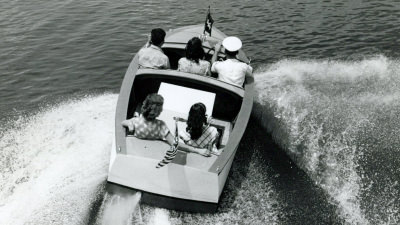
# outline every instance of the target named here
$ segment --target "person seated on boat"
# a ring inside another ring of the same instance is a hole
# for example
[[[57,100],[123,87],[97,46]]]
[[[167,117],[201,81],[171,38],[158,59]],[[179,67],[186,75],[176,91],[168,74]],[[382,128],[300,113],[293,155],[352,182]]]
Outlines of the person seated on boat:
[[[219,133],[217,129],[209,124],[207,120],[206,110],[206,106],[202,103],[197,103],[192,105],[190,109],[187,121],[187,126],[186,131],[181,131],[179,135],[182,140],[183,140],[185,144],[195,147],[208,149],[212,153],[219,155],[219,151],[216,145],[219,137]]]
[[[143,68],[164,69],[170,69],[170,64],[169,59],[164,53],[161,47],[163,45],[166,34],[164,30],[160,28],[156,28],[151,31],[151,34],[150,39],[146,47],[142,48],[138,53],[138,60],[139,68]]]
[[[204,50],[202,46],[202,41],[197,37],[193,37],[193,38],[189,40],[186,46],[185,53],[186,57],[182,58],[178,61],[178,71],[186,72],[191,73],[202,75],[210,75],[209,70],[210,66],[210,62],[203,60],[205,54]]]
[[[225,49],[226,61],[216,61],[219,52],[221,48],[221,44],[219,43],[216,44],[214,54],[211,60],[211,72],[218,73],[218,79],[238,86],[242,87],[245,79],[245,75],[251,75],[253,68],[249,65],[240,61],[236,57],[239,51],[242,46],[242,42],[239,38],[231,36],[224,39],[222,43]]]
[[[161,114],[163,107],[164,100],[162,96],[158,94],[154,93],[148,95],[145,99],[142,105],[142,112],[140,116],[136,117],[126,120],[122,121],[122,126],[128,128],[129,132],[134,132],[134,136],[140,139],[159,140],[166,140],[168,144],[173,145],[174,140],[174,136],[172,135],[165,122],[156,118]],[[179,143],[179,149],[184,151],[196,153],[205,156],[210,156],[209,150],[205,148],[196,148],[192,146],[189,146],[183,143]]]

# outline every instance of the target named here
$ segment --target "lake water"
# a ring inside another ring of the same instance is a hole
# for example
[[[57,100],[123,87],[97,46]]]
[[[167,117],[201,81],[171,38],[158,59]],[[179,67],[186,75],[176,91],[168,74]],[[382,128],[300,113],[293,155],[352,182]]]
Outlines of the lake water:
[[[305,1],[187,1],[113,1],[39,0],[32,2],[17,0],[0,0],[0,224],[104,224],[112,218],[123,218],[126,207],[136,212],[127,219],[133,224],[400,224],[400,2],[396,0],[374,1]],[[196,214],[171,211],[137,204],[137,195],[118,201],[123,205],[115,208],[114,213],[121,213],[102,220],[111,211],[106,207],[97,207],[105,198],[105,183],[113,134],[114,113],[120,85],[131,59],[145,42],[150,29],[156,27],[167,29],[204,22],[208,4],[215,21],[214,25],[227,34],[241,37],[245,51],[252,60],[257,92],[253,114],[241,143],[221,199],[220,206],[216,214]],[[99,217],[99,211],[106,213]]]

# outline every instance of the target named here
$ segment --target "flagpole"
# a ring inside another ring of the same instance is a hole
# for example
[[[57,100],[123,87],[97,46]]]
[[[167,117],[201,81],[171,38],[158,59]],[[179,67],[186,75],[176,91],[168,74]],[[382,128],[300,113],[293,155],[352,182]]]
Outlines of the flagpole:
[[[203,36],[207,36],[206,32],[207,34],[208,32],[209,36],[211,36],[212,30],[212,25],[214,21],[211,16],[211,15],[210,4],[208,7],[206,19],[204,25],[204,27]]]
[[[210,14],[210,4],[208,7],[206,21],[205,23],[207,23],[208,18],[208,14]],[[206,30],[206,24],[203,31],[203,34],[205,34]]]

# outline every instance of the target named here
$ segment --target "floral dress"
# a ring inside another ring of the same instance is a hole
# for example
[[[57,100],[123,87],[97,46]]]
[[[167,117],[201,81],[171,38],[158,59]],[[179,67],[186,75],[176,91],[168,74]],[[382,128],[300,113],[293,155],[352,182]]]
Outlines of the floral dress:
[[[200,75],[208,75],[210,66],[210,62],[203,60],[199,60],[199,64],[194,61],[190,60],[186,58],[181,58],[178,62],[178,71],[192,73]]]
[[[134,136],[141,139],[145,139],[164,140],[165,138],[168,134],[170,132],[164,121],[156,119],[149,121],[147,120],[142,116],[139,117],[134,117],[128,120],[127,119],[128,124],[128,128],[129,126],[131,131],[132,129],[130,128],[134,128]]]

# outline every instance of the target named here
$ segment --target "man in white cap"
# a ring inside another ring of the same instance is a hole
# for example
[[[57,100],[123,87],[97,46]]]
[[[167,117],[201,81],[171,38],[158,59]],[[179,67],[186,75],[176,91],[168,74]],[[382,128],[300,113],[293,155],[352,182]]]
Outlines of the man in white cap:
[[[242,87],[245,79],[245,75],[252,75],[252,67],[238,60],[236,56],[238,52],[242,46],[242,42],[239,38],[231,36],[224,39],[222,44],[225,49],[226,61],[216,61],[219,52],[221,48],[221,44],[219,42],[215,47],[215,52],[211,60],[211,72],[218,73],[218,79],[238,86]]]

